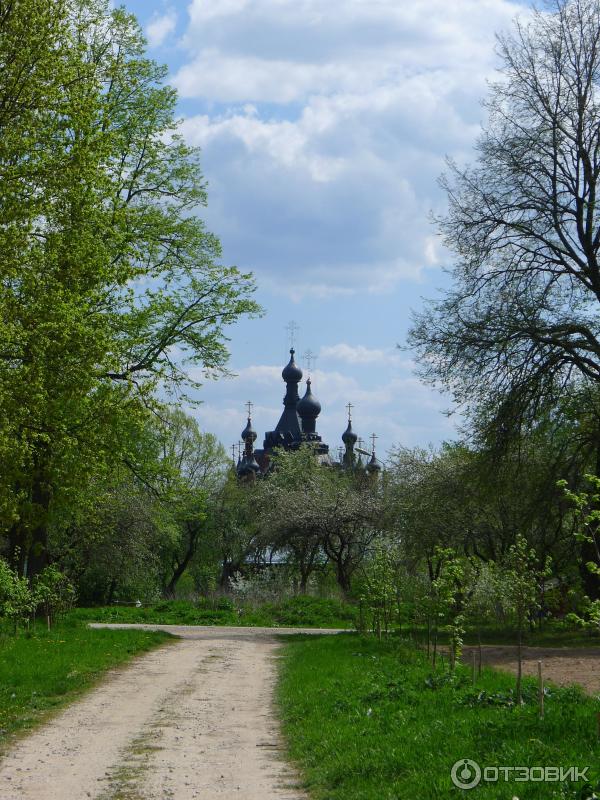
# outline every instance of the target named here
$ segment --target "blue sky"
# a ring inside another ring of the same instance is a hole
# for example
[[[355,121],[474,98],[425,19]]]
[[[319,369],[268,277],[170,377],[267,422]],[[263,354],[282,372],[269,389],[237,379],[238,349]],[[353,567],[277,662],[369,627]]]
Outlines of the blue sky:
[[[470,161],[484,113],[480,103],[495,69],[494,32],[507,29],[517,13],[527,13],[524,5],[510,0],[194,0],[125,0],[124,6],[136,14],[145,31],[151,57],[169,66],[169,80],[178,90],[185,139],[202,148],[204,172],[209,184],[209,207],[200,213],[223,243],[223,262],[255,272],[265,316],[231,328],[231,369],[238,377],[205,385],[200,394],[203,403],[193,411],[204,429],[214,432],[227,447],[238,439],[244,424],[244,403],[255,402],[254,421],[260,437],[278,421],[284,389],[280,374],[289,347],[285,327],[291,319],[298,323],[297,354],[310,350],[319,355],[313,373],[313,389],[324,407],[317,428],[335,452],[346,424],[345,404],[354,403],[354,429],[365,438],[376,431],[380,456],[395,444],[428,446],[455,437],[455,419],[444,415],[450,399],[422,385],[414,375],[411,354],[395,348],[404,341],[412,313],[447,280],[441,268],[450,261],[429,220],[430,211],[443,212],[445,200],[437,184],[446,156]]]

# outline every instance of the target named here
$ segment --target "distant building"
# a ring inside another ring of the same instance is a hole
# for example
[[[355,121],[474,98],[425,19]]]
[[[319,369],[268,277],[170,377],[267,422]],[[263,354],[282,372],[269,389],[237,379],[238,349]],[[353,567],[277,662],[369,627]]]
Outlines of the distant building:
[[[250,404],[247,424],[241,434],[243,450],[240,449],[236,468],[239,478],[251,479],[269,472],[272,453],[276,447],[294,451],[304,444],[310,444],[314,450],[315,456],[322,465],[345,469],[363,468],[372,474],[380,473],[382,466],[375,456],[374,437],[372,451],[368,452],[357,446],[358,436],[352,429],[351,412],[352,405],[348,405],[348,420],[347,427],[341,437],[344,446],[339,450],[337,462],[331,455],[329,445],[323,442],[316,429],[317,419],[321,412],[321,404],[312,392],[311,378],[307,378],[305,395],[300,399],[298,388],[303,376],[302,371],[295,362],[295,350],[291,348],[289,362],[282,371],[282,378],[286,385],[286,391],[283,401],[284,408],[275,429],[266,433],[261,450],[254,448],[257,436],[252,426]],[[362,461],[363,456],[371,457],[366,464]]]

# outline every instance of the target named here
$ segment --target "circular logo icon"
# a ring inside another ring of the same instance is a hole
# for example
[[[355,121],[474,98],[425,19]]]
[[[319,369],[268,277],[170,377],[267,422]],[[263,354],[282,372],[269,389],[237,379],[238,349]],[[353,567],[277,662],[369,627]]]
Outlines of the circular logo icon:
[[[474,761],[469,759],[461,759],[454,764],[451,771],[451,778],[454,785],[461,789],[467,790],[475,788],[481,781],[482,774],[480,766]]]

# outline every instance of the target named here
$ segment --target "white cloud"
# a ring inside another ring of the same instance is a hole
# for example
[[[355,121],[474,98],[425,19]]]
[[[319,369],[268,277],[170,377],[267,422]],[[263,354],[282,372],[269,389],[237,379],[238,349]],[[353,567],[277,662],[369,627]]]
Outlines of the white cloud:
[[[505,29],[522,6],[508,0],[416,0],[410,3],[393,0],[193,0],[189,5],[189,24],[182,41],[188,57],[171,78],[182,95],[203,105],[200,113],[188,115],[182,130],[187,140],[202,147],[210,187],[209,224],[222,237],[227,253],[256,272],[262,285],[298,300],[311,296],[322,298],[360,292],[388,292],[405,280],[420,281],[426,269],[439,269],[445,254],[429,223],[429,212],[445,205],[436,181],[447,154],[461,160],[470,157],[483,113],[479,103],[494,67],[494,31]]]
[[[316,369],[312,371],[313,391],[323,406],[317,425],[317,430],[335,454],[341,443],[341,436],[346,425],[346,403],[353,403],[353,426],[366,443],[373,430],[379,435],[378,450],[382,455],[395,444],[413,445],[454,437],[454,423],[442,414],[447,402],[411,375],[399,376],[389,364],[381,363],[377,378],[366,377],[361,362],[345,370]],[[258,434],[257,446],[261,446],[266,431],[273,430],[283,410],[282,399],[285,387],[281,377],[281,366],[255,364],[237,371],[237,377],[215,384],[207,383],[203,390],[204,403],[192,410],[204,429],[214,432],[227,447],[237,440],[245,424],[245,402],[250,399],[255,404],[252,412],[253,424]],[[331,348],[339,354],[346,352],[340,348]],[[362,348],[369,354],[379,351]]]
[[[402,359],[398,351],[391,349],[385,349],[369,348],[363,345],[351,345],[344,343],[340,343],[335,345],[321,347],[320,352],[320,356],[327,359],[339,360],[349,364],[378,365],[389,364],[387,365],[407,366],[410,368],[411,362]]]
[[[162,45],[170,34],[175,31],[177,23],[177,15],[174,10],[170,10],[162,15],[155,15],[147,25],[145,33],[150,47],[158,47]]]

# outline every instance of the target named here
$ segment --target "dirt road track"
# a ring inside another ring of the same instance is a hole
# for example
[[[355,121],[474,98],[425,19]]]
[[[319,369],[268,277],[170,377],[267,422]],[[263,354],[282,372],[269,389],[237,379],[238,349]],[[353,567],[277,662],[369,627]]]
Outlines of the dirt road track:
[[[152,652],[109,674],[102,684],[25,739],[18,742],[0,765],[0,800],[146,800],[303,800],[293,773],[281,758],[279,731],[273,711],[274,661],[279,643],[273,633],[336,633],[330,630],[225,628],[174,626],[134,626],[166,630],[176,634],[181,640]]]
[[[589,694],[600,694],[600,648],[577,648],[523,647],[523,674],[537,677],[538,660],[542,661],[545,679],[559,685],[579,684]],[[512,672],[517,671],[517,654],[516,647],[487,645],[482,648],[482,660],[484,665]],[[465,647],[463,654],[463,661],[470,665],[473,651],[477,654],[477,648]]]

